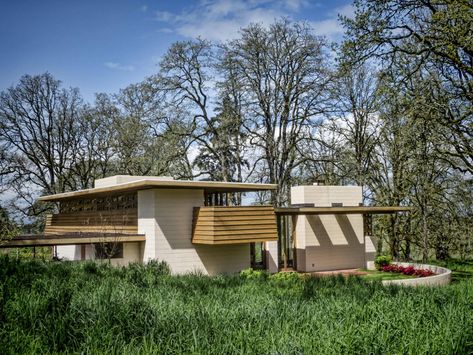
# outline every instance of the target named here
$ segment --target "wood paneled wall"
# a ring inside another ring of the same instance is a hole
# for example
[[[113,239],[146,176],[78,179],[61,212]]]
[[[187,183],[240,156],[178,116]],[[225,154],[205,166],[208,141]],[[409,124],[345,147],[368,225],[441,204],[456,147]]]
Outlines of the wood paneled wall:
[[[194,216],[192,240],[193,244],[206,244],[215,245],[248,243],[266,241],[274,241],[278,240],[277,231],[276,219],[273,206],[247,206],[243,207],[231,206],[220,207],[214,206],[194,207]]]
[[[105,233],[128,234],[138,234],[137,209],[134,209],[104,211],[82,211],[67,213],[52,214],[47,217],[45,229],[45,234],[49,235],[86,233]]]

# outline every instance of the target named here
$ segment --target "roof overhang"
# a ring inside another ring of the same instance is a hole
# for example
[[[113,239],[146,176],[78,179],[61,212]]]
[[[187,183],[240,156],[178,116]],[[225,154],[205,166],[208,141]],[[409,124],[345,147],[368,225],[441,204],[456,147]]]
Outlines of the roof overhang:
[[[0,244],[0,248],[10,248],[27,247],[46,246],[67,245],[90,244],[113,243],[141,242],[145,241],[145,234],[133,234],[135,235],[128,234],[102,233],[70,233],[72,234],[44,235],[26,235],[18,236],[4,243]]]
[[[235,182],[196,181],[176,180],[158,180],[144,179],[142,180],[103,187],[75,191],[40,197],[38,201],[58,201],[79,198],[89,198],[142,190],[151,189],[201,189],[208,193],[220,193],[243,192],[274,190],[278,187],[276,184],[243,183]]]
[[[388,206],[344,206],[342,207],[285,207],[275,208],[275,213],[278,215],[302,215],[343,214],[390,214],[402,212],[409,212],[413,210],[413,207]]]

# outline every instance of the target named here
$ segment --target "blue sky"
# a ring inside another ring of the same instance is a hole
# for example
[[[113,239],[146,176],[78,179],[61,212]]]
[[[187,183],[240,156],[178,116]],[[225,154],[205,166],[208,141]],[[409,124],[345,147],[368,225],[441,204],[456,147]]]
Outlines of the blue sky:
[[[1,42],[0,65],[0,91],[16,83],[23,74],[37,74],[49,71],[66,86],[79,87],[86,101],[92,101],[96,92],[114,93],[132,83],[138,82],[157,71],[157,63],[172,42],[198,36],[217,41],[223,41],[236,37],[239,29],[253,22],[268,24],[278,17],[285,16],[295,20],[307,20],[317,33],[334,40],[340,39],[342,30],[337,21],[337,14],[351,15],[353,11],[350,1],[337,0],[327,1],[292,0],[250,0],[246,1],[214,0],[190,1],[134,0],[0,0],[0,36]]]

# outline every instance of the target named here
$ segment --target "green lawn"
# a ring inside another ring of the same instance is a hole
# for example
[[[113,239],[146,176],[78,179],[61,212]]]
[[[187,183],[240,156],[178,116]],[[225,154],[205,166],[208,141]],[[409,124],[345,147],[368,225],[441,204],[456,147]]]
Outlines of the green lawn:
[[[169,276],[162,264],[155,263],[147,266],[133,265],[126,268],[116,268],[90,263],[19,261],[2,258],[0,264],[0,353],[54,353],[58,352],[85,353],[181,353],[216,354],[238,353],[273,354],[319,353],[324,354],[357,353],[390,354],[410,353],[451,354],[471,353],[473,349],[473,279],[469,278],[441,288],[406,288],[394,286],[384,287],[378,282],[368,282],[358,277],[303,277],[284,275],[280,277],[256,277],[224,276],[211,278],[197,275]]]
[[[365,280],[372,281],[393,280],[398,279],[408,279],[415,278],[415,276],[410,275],[406,275],[399,273],[386,272],[375,270],[367,270],[363,269],[359,271],[361,271],[367,274],[360,276],[360,277]]]
[[[441,261],[432,261],[431,263],[448,268],[448,269],[452,270],[452,281],[457,282],[471,278],[473,278],[473,260],[459,260],[451,259],[453,260]]]

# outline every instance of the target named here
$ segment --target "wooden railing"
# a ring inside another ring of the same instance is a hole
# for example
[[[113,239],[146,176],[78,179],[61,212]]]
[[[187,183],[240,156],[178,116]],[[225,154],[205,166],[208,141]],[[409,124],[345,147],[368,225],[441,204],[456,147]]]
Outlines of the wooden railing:
[[[209,206],[194,208],[194,214],[192,240],[193,244],[208,244],[212,245],[233,244],[247,243],[267,241],[278,241],[276,218],[273,207],[269,206],[224,206],[226,207]]]

